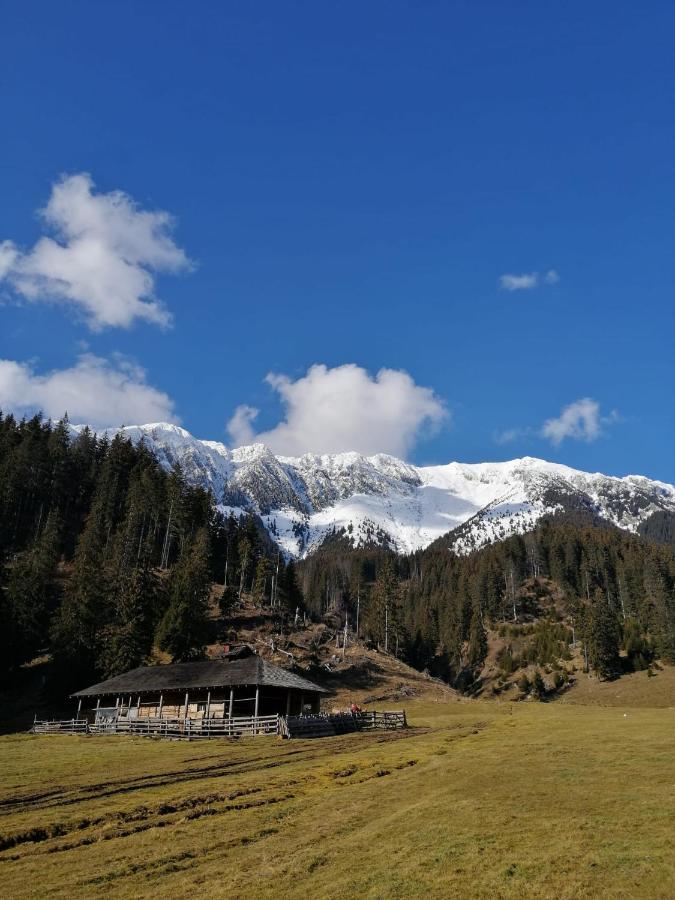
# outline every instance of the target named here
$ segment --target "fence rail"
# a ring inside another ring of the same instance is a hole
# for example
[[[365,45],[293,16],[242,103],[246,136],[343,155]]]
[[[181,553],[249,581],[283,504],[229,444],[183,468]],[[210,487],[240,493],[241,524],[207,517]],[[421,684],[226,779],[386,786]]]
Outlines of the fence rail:
[[[42,734],[46,734],[63,732],[70,733],[87,733],[88,729],[88,723],[86,719],[73,719],[69,720],[35,720],[32,729],[33,733]]]
[[[266,735],[280,735],[285,738],[325,736],[372,729],[392,730],[407,727],[405,711],[367,712],[322,714],[284,717],[280,715],[219,718],[145,717],[130,718],[124,717],[101,719],[90,724],[86,719],[56,720],[35,720],[31,732],[37,734],[125,734],[176,739],[191,740],[215,737],[232,737]]]
[[[74,733],[102,735],[109,734],[128,734],[190,740],[194,739],[214,737],[235,737],[255,735],[279,734],[279,715],[272,716],[217,718],[144,717],[136,718],[121,718],[90,723],[85,720],[58,720],[48,721],[36,720],[31,730],[35,734]]]
[[[378,729],[387,730],[393,730],[407,727],[405,711],[388,711],[384,712],[370,711],[351,713],[338,713],[303,716],[281,717],[280,732],[284,737],[317,737]]]

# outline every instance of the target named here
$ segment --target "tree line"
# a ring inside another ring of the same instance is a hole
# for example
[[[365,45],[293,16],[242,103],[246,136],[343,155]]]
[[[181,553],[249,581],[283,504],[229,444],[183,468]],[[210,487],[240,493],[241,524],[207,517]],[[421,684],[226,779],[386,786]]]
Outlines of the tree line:
[[[214,582],[223,586],[217,590],[221,613],[226,616],[244,592],[253,594],[257,601],[284,609],[303,604],[294,571],[270,545],[256,516],[223,517],[209,492],[188,484],[179,467],[166,472],[143,442],[135,444],[121,436],[98,436],[86,428],[74,433],[65,419],[55,424],[38,416],[20,421],[0,413],[0,613],[5,639],[1,667],[9,671],[45,652],[52,654],[54,682],[62,686],[80,685],[145,663],[155,645],[179,661],[200,655],[207,643],[216,638],[210,607]]]

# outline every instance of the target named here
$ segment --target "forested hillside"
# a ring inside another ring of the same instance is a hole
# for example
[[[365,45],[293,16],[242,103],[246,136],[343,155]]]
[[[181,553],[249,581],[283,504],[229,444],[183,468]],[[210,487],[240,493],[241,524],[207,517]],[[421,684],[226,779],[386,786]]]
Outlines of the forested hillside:
[[[66,421],[54,424],[37,417],[20,422],[0,416],[0,598],[4,643],[1,667],[9,672],[40,656],[51,659],[50,680],[61,690],[140,665],[159,649],[177,661],[199,655],[226,631],[229,611],[245,593],[256,604],[291,611],[299,607],[342,630],[470,692],[475,690],[488,659],[507,677],[530,665],[556,667],[580,647],[584,667],[604,678],[650,666],[656,659],[675,663],[675,551],[669,546],[604,525],[546,519],[534,532],[500,541],[464,557],[451,552],[443,539],[413,555],[399,556],[378,546],[353,548],[348,534],[336,531],[317,552],[296,566],[285,562],[254,514],[223,519],[211,494],[187,483],[179,466],[169,472],[141,441],[135,444],[119,435],[111,439],[84,430],[73,438]],[[657,536],[669,540],[667,521]],[[220,605],[220,616],[214,616],[214,600]]]
[[[476,682],[489,652],[489,637],[512,638],[517,645],[527,635],[527,651],[518,659],[506,639],[500,661],[506,674],[531,663],[545,665],[569,658],[570,646],[581,646],[585,667],[605,678],[647,666],[656,658],[675,663],[675,554],[671,548],[609,527],[573,524],[553,519],[542,523],[534,532],[500,541],[466,557],[452,554],[442,540],[418,554],[399,558],[376,549],[349,552],[347,543],[337,534],[318,554],[301,563],[300,573],[308,605],[318,614],[346,612],[353,624],[359,611],[361,632],[389,650],[396,650],[417,668],[428,668],[458,687],[469,688]]]
[[[178,660],[200,654],[207,643],[215,639],[208,604],[214,582],[223,585],[219,602],[224,613],[244,589],[263,601],[296,606],[300,601],[292,566],[283,564],[253,517],[223,519],[207,491],[187,484],[179,468],[167,473],[142,443],[135,445],[121,437],[99,438],[86,429],[71,441],[66,421],[54,424],[37,417],[21,422],[0,415],[0,599],[3,628],[2,668],[9,671],[45,652],[53,655],[52,679],[63,689],[131,668],[146,660],[155,644]]]

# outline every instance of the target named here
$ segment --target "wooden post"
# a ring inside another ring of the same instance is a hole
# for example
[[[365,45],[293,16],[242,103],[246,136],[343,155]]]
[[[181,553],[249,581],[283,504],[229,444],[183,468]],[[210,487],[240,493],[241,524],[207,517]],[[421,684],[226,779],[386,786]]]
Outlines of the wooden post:
[[[140,716],[141,697],[142,696],[138,695],[137,702],[137,718],[141,717]]]
[[[187,691],[186,690],[185,699],[185,712],[184,717],[186,720],[188,713],[188,708],[189,696]]]
[[[234,687],[230,687],[229,708],[228,716],[231,720],[233,716],[234,691]]]
[[[209,689],[207,696],[207,701],[206,705],[205,718],[209,718],[210,714],[211,692]]]
[[[117,713],[119,709],[119,704],[120,700],[119,695],[116,699],[115,709],[117,715]]]
[[[95,722],[98,718],[98,711],[100,707],[100,697],[97,698],[95,717]]]
[[[163,707],[163,693],[160,693],[159,704],[158,713],[158,717],[161,718],[162,717]]]
[[[257,735],[258,731],[257,725],[258,725],[259,699],[259,692],[260,690],[259,685],[256,685],[255,701],[254,716],[254,734]]]
[[[78,703],[76,719],[78,719],[79,721],[82,702],[82,698],[79,698]]]

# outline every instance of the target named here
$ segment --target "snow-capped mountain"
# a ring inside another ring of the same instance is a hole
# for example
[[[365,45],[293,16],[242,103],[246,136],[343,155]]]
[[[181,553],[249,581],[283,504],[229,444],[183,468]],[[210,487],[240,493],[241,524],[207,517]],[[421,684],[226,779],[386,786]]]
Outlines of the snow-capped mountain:
[[[448,545],[457,552],[468,552],[489,542],[532,529],[544,514],[582,509],[631,532],[656,511],[675,511],[675,486],[638,476],[616,477],[586,473],[530,457],[499,463],[463,464],[455,462],[439,466],[417,467],[385,454],[368,457],[352,452],[329,455],[308,454],[295,458],[276,456],[262,443],[231,450],[219,442],[199,440],[180,427],[165,424],[123,427],[122,433],[136,442],[143,439],[167,468],[179,463],[187,479],[211,489],[224,511],[256,510],[271,536],[290,557],[305,557],[335,530],[344,532],[356,546],[377,541],[401,552],[416,551],[449,532]]]

